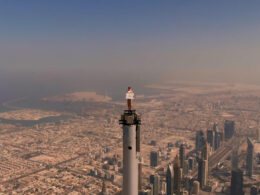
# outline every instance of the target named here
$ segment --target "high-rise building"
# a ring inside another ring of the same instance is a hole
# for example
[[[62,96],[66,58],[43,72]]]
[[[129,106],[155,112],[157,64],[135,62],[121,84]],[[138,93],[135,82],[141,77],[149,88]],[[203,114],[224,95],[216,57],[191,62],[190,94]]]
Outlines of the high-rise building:
[[[143,158],[140,157],[138,165],[138,190],[141,191],[142,189],[142,172],[143,162]]]
[[[218,124],[215,122],[213,125],[213,131],[217,132],[216,131],[218,132]]]
[[[185,145],[183,144],[181,144],[179,149],[180,161],[180,166],[183,170],[184,168],[185,161],[186,157],[185,150]]]
[[[185,176],[183,179],[183,183],[182,181],[183,185],[184,190],[185,189],[190,193],[191,193],[193,185],[194,179],[192,176]]]
[[[214,150],[216,150],[220,147],[221,143],[221,134],[218,132],[216,132],[215,134],[215,138],[214,145],[215,143]]]
[[[204,160],[208,160],[209,156],[209,144],[206,142],[202,149],[201,156],[202,159]]]
[[[206,142],[203,147],[202,150],[201,154],[201,158],[199,159],[198,160],[198,180],[200,183],[200,187],[203,188],[206,186],[207,186],[208,180],[208,166],[209,150],[209,144]]]
[[[150,156],[150,166],[154,167],[158,166],[159,162],[159,156],[158,152],[154,151],[151,151]]]
[[[160,191],[159,195],[166,195],[167,187],[167,186],[166,182],[160,179]]]
[[[222,139],[223,136],[223,133],[220,131],[219,130],[217,124],[218,123],[214,123],[213,127],[214,141],[213,149],[216,150],[220,147],[223,137]]]
[[[213,130],[214,132],[218,132],[220,138],[220,142],[223,142],[224,140],[224,135],[223,131],[218,129],[218,125],[219,124],[215,123],[213,125]]]
[[[256,186],[252,186],[250,189],[250,195],[257,195],[258,194],[258,190]]]
[[[234,170],[238,169],[238,149],[234,149],[232,152],[231,160],[232,164],[231,162],[232,166],[232,170]]]
[[[188,168],[189,170],[193,170],[195,166],[195,158],[191,157],[188,159]]]
[[[196,134],[196,152],[199,152],[204,144],[205,142],[204,133],[201,129],[201,131],[197,131]]]
[[[207,141],[210,145],[210,147],[214,149],[215,145],[214,143],[215,139],[215,132],[212,130],[207,130]]]
[[[150,178],[150,182],[153,186],[153,194],[151,195],[159,195],[159,176],[157,175],[151,175]]]
[[[174,161],[174,184],[173,189],[174,187],[174,192],[176,195],[180,195],[181,189],[181,173],[180,160],[178,155],[177,155]]]
[[[193,182],[192,193],[191,194],[195,195],[199,195],[200,191],[200,185],[199,181],[195,181]]]
[[[123,114],[121,115],[121,119],[119,122],[123,127],[123,194],[126,195],[138,195],[138,154],[140,151],[140,128],[141,120],[140,115],[136,114],[135,110],[132,109],[132,101],[134,98],[134,94],[131,88],[132,87],[128,87],[128,91],[126,95],[128,110],[125,110]]]
[[[231,195],[244,195],[243,188],[243,171],[239,169],[235,169],[237,170],[232,170],[231,175],[231,190],[230,188]]]
[[[200,187],[202,188],[206,186],[207,186],[208,174],[208,160],[200,159],[198,161],[198,180],[200,183]]]
[[[224,126],[225,139],[227,140],[229,139],[234,135],[235,131],[235,123],[234,121],[226,120]]]
[[[167,169],[166,178],[167,189],[166,191],[167,195],[172,195],[173,193],[173,178],[174,180],[173,176],[174,172],[173,174],[173,165],[171,164],[169,164]]]
[[[252,177],[253,171],[253,167],[254,151],[254,145],[253,141],[249,138],[247,138],[247,145],[248,143],[247,152],[247,159],[246,163],[247,169],[247,175],[250,177]]]
[[[189,166],[188,163],[189,163],[187,159],[185,160],[184,161],[184,167],[182,168],[183,174],[183,175],[187,175],[189,170]]]

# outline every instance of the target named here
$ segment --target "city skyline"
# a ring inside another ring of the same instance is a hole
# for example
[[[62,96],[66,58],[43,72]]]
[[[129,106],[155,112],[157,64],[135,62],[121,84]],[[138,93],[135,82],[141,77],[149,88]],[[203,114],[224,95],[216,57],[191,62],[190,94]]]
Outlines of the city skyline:
[[[260,0],[228,0],[194,1],[171,0],[160,1],[150,0],[114,1],[68,0],[61,1],[53,0],[29,0],[25,2],[3,0],[0,4],[0,194],[5,194],[132,195],[203,195],[207,194],[226,195],[257,195],[260,191],[260,54]]]

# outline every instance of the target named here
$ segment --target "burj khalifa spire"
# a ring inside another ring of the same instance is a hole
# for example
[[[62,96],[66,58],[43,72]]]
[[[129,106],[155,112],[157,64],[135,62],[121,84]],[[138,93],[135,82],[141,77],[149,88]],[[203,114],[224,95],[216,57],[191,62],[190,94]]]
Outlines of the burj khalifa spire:
[[[134,95],[133,91],[131,87],[128,87],[128,90],[126,94],[127,105],[128,109],[123,112],[125,113],[121,115],[121,120],[118,122],[123,125],[122,130],[123,128],[123,195],[138,195],[138,158],[140,150],[140,128],[141,120],[140,115],[136,114],[136,112],[133,108],[133,103]]]

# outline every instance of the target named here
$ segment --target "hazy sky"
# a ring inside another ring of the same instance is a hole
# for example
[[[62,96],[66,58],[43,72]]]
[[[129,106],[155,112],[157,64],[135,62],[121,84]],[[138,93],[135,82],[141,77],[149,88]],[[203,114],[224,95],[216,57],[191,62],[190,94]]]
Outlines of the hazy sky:
[[[105,82],[111,78],[118,79],[125,75],[128,81],[133,83],[133,79],[167,78],[199,80],[256,82],[260,84],[260,0],[254,0],[163,0],[91,0],[36,0],[16,1],[0,0],[0,77],[0,82],[5,76],[11,79],[23,77],[31,78],[34,82],[49,81],[56,78],[60,78],[59,82],[75,80],[79,82],[84,81],[83,77],[88,77]]]

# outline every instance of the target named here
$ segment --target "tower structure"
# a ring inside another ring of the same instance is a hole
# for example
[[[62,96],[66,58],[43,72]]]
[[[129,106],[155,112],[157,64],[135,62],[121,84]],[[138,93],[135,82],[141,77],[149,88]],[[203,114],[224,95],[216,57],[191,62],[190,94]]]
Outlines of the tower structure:
[[[204,133],[202,130],[201,131],[197,131],[196,134],[196,144],[195,142],[196,146],[196,152],[198,153],[201,149],[205,142]]]
[[[142,172],[143,162],[143,158],[142,157],[138,157],[140,158],[138,164],[138,191],[141,191],[142,189]]]
[[[166,178],[166,183],[167,185],[166,190],[166,194],[168,195],[172,195],[173,193],[173,178],[174,180],[173,175],[173,165],[171,164],[169,164],[167,169]]]
[[[210,146],[214,151],[215,141],[215,131],[211,130],[207,130],[207,141],[210,145]]]
[[[123,125],[123,194],[126,195],[138,195],[138,154],[140,151],[140,128],[141,120],[140,115],[136,114],[135,110],[132,110],[133,106],[132,102],[134,98],[134,94],[132,89],[128,86],[128,91],[126,94],[126,98],[128,107],[129,108],[123,112],[125,113],[121,115],[121,120],[118,122]]]
[[[184,169],[186,156],[185,151],[185,145],[183,144],[181,144],[179,149],[180,161],[180,165],[182,169]]]
[[[200,191],[200,183],[198,181],[194,181],[193,184],[192,190],[192,194],[197,195],[199,195]]]
[[[243,171],[239,169],[234,169],[233,171],[232,169],[231,176],[231,187],[230,194],[233,195],[244,195],[243,188]]]
[[[158,166],[159,162],[159,155],[157,151],[151,151],[150,154],[150,166],[154,167]]]
[[[201,188],[205,187],[207,185],[208,181],[208,166],[209,150],[209,144],[207,143],[206,142],[204,146],[203,146],[201,158],[199,159],[198,160],[198,180],[200,183]]]
[[[180,160],[178,155],[177,155],[174,162],[174,192],[176,195],[180,195],[181,189],[181,175]]]
[[[250,189],[250,195],[257,195],[258,193],[258,188],[256,186],[252,186]]]
[[[254,151],[254,145],[253,141],[249,138],[247,138],[247,145],[248,143],[247,152],[247,159],[246,163],[247,171],[247,175],[250,177],[252,177],[253,171],[253,167]]]
[[[217,123],[214,123],[213,127],[214,141],[214,150],[216,150],[220,147],[223,137],[223,133],[222,133],[219,131]]]
[[[208,143],[206,142],[202,149],[201,156],[202,159],[204,160],[208,160],[209,158],[209,147],[210,147]]]
[[[239,161],[238,156],[238,148],[236,148],[232,151],[231,160],[232,170],[234,170],[238,169],[238,159]]]
[[[234,135],[235,131],[235,125],[234,121],[226,120],[224,126],[225,139],[227,140],[229,139]]]
[[[159,176],[157,175],[150,175],[150,182],[153,186],[153,194],[151,195],[159,195]]]
[[[201,188],[205,187],[207,185],[208,169],[208,162],[207,160],[199,159],[198,162],[198,180],[200,183]]]

